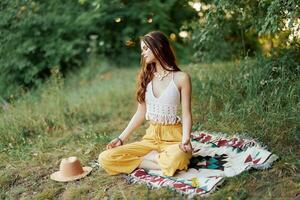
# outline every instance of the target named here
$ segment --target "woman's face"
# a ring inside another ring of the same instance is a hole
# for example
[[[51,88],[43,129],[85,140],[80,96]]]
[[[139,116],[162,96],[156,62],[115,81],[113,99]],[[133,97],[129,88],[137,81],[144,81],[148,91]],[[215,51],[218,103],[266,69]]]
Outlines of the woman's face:
[[[147,64],[155,61],[155,57],[153,53],[150,48],[149,49],[143,41],[141,41],[141,53],[142,51],[141,56],[143,56],[145,60],[145,61]]]

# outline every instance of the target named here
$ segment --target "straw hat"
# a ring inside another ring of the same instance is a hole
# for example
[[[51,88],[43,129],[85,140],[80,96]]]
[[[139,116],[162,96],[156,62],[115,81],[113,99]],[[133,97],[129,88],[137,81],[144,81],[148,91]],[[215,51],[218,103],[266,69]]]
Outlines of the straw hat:
[[[63,182],[71,181],[79,179],[84,177],[90,173],[92,169],[91,167],[82,167],[80,161],[74,156],[68,158],[64,158],[61,160],[60,167],[59,171],[52,173],[50,176],[51,179],[56,181]]]

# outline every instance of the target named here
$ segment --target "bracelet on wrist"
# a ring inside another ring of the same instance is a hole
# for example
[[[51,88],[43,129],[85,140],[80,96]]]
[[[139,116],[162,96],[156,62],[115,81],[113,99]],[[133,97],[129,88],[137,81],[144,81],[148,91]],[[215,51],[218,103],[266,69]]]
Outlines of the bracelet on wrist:
[[[121,145],[123,145],[123,142],[121,138],[119,137],[116,138],[121,142]]]

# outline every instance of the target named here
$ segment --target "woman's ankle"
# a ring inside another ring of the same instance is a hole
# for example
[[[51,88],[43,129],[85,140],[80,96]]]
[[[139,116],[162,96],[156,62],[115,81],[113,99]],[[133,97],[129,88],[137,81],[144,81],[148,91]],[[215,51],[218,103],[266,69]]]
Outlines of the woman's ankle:
[[[156,160],[159,154],[157,151],[154,150],[150,152],[144,156],[144,159],[149,160],[153,162],[157,163],[157,160]]]
[[[159,165],[157,165],[159,164],[151,160],[149,160],[144,158],[142,162],[140,163],[139,168],[150,169],[156,170],[160,169]]]

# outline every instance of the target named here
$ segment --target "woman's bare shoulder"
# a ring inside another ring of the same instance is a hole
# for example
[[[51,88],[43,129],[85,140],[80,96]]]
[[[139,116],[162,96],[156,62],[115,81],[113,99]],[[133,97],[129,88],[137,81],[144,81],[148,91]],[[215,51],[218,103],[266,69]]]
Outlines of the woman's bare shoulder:
[[[190,75],[186,72],[182,71],[178,71],[174,73],[174,80],[175,78],[180,85],[181,83],[181,85],[190,80]]]
[[[182,71],[178,71],[174,73],[174,81],[176,85],[177,85],[179,90],[181,90],[181,88],[185,85],[190,83],[190,75],[186,72]]]

